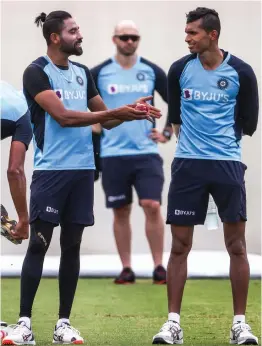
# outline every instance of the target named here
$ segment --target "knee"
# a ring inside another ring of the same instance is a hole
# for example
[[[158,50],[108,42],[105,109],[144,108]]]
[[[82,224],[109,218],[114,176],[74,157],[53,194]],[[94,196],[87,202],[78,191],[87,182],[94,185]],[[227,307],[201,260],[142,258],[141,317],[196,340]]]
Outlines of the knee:
[[[226,247],[228,252],[230,256],[245,256],[246,254],[246,248],[245,239],[243,238],[238,238],[240,239],[229,240],[231,241],[226,241]]]
[[[153,216],[156,215],[158,215],[160,211],[160,203],[159,201],[149,200],[141,200],[140,203],[141,206],[144,210],[146,214],[149,214]]]
[[[28,248],[28,251],[35,255],[36,254],[40,254],[45,255],[49,247],[49,243],[41,232],[38,232],[34,238],[35,239],[31,240]]]
[[[176,238],[174,239],[173,240],[171,250],[171,256],[178,256],[187,257],[192,247],[192,242],[189,241]]]
[[[131,205],[126,205],[124,206],[119,208],[115,208],[114,211],[114,215],[115,221],[125,221],[129,220],[130,215],[131,211]]]

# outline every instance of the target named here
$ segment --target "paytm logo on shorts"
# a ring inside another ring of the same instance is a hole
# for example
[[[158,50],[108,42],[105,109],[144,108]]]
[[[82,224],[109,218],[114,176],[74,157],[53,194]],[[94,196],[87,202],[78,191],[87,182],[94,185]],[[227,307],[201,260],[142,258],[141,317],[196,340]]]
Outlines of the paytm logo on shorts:
[[[58,210],[53,208],[49,206],[47,206],[46,209],[47,212],[51,213],[58,214]]]
[[[225,103],[229,101],[229,95],[228,95],[224,93],[205,92],[197,90],[191,89],[183,89],[182,92],[182,96],[185,101],[195,100],[206,101],[210,101],[221,102]]]
[[[57,96],[62,100],[78,100],[78,99],[82,100],[86,99],[86,91],[84,90],[71,90],[71,91],[60,89],[56,89],[54,90]]]
[[[195,211],[191,211],[181,210],[175,209],[175,215],[180,216],[193,216],[195,215]]]
[[[139,83],[141,84],[110,84],[107,86],[107,90],[108,94],[115,94],[124,93],[141,92],[148,93],[149,91],[148,85],[144,83]]]

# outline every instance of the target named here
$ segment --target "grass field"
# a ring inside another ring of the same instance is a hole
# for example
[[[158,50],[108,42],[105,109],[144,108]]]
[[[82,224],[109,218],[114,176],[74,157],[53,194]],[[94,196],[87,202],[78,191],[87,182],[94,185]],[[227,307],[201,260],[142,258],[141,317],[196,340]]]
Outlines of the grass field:
[[[151,345],[152,336],[157,332],[167,318],[166,286],[153,286],[150,280],[139,280],[136,285],[122,286],[115,286],[110,279],[80,279],[70,321],[74,327],[80,330],[88,345]],[[227,345],[229,341],[229,332],[232,321],[232,309],[230,283],[228,280],[189,280],[186,285],[181,320],[181,324],[184,330],[184,345]],[[42,279],[35,301],[32,321],[37,345],[43,346],[52,345],[52,332],[57,319],[58,301],[58,290],[57,279]],[[19,304],[19,279],[2,279],[1,283],[2,289],[2,315],[1,319],[9,323],[16,323]],[[248,323],[252,326],[253,331],[261,340],[261,280],[252,280],[250,284],[249,297],[247,312]]]

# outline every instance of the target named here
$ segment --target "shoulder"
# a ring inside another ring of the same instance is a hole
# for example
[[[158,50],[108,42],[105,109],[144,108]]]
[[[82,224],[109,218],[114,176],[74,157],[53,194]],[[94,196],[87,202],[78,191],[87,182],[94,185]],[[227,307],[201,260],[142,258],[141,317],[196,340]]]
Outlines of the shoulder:
[[[226,63],[236,70],[237,73],[242,76],[248,76],[252,74],[253,75],[254,73],[253,68],[247,63],[241,59],[235,56],[230,54],[230,55],[228,62]]]
[[[182,72],[187,64],[191,61],[192,61],[197,58],[197,54],[190,54],[188,55],[187,55],[174,62],[173,63],[170,68],[169,70],[169,74],[174,74],[181,75]]]
[[[4,119],[8,119],[12,121],[16,121],[26,113],[28,109],[27,103],[23,94],[23,93],[17,90],[12,86],[9,84],[5,82],[1,81],[0,85],[1,93],[1,118]]]
[[[95,76],[97,76],[103,68],[104,68],[109,65],[113,63],[113,61],[111,58],[107,59],[99,64],[90,69],[92,75]]]
[[[152,62],[151,61],[146,59],[143,57],[141,57],[140,60],[141,63],[146,65],[150,67],[157,73],[161,74],[165,74],[164,70],[156,64]]]

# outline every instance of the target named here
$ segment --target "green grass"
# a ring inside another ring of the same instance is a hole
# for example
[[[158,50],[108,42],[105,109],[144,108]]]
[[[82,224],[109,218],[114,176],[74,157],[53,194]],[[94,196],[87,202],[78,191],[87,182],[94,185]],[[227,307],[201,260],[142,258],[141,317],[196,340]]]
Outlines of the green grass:
[[[166,287],[153,285],[150,280],[138,280],[137,285],[121,286],[114,285],[110,279],[80,279],[70,320],[73,326],[80,330],[88,345],[151,345],[152,336],[157,332],[166,319],[167,313]],[[227,345],[229,340],[229,331],[232,321],[232,308],[230,282],[226,280],[189,280],[186,285],[182,309],[181,324],[184,330],[184,345]],[[58,290],[57,279],[42,279],[34,304],[32,322],[37,344],[41,346],[51,345],[53,328],[57,320],[58,300]],[[9,323],[16,323],[19,305],[19,279],[2,279],[2,315],[1,319]],[[248,323],[252,326],[254,334],[261,338],[261,280],[251,280],[250,285],[247,312]]]

